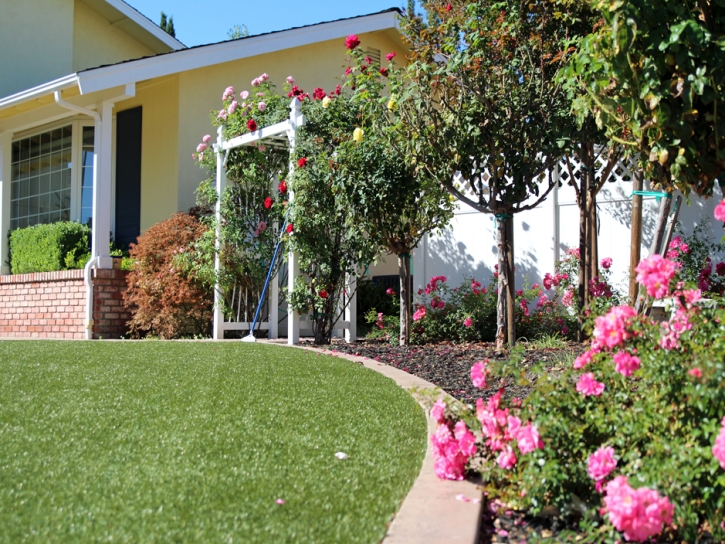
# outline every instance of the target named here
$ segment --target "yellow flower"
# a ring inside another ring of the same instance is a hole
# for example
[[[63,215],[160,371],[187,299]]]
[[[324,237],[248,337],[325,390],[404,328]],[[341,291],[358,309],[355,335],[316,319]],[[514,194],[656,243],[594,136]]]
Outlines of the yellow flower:
[[[360,143],[362,141],[363,137],[363,131],[360,127],[356,128],[355,129],[353,133],[353,139],[356,143]]]
[[[325,96],[322,101],[322,104],[323,108],[327,108],[331,102],[331,99],[328,97],[330,96]]]
[[[393,110],[394,110],[397,104],[396,99],[391,97],[387,105],[388,109],[392,111]]]

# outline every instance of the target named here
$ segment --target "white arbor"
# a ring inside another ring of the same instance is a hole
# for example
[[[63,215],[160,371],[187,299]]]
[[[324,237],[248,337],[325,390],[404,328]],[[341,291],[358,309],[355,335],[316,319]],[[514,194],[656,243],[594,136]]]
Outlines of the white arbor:
[[[214,147],[217,159],[216,178],[217,201],[216,206],[216,246],[215,269],[218,277],[221,265],[219,256],[220,244],[221,198],[227,186],[226,163],[230,150],[238,147],[256,145],[262,142],[272,147],[285,147],[289,149],[290,158],[288,179],[292,180],[294,165],[293,157],[297,129],[305,124],[306,120],[301,111],[301,102],[294,97],[290,105],[290,114],[289,119],[228,140],[223,136],[223,127],[219,127],[217,134],[217,141]],[[238,314],[231,319],[225,319],[222,302],[223,294],[218,283],[214,292],[214,314],[213,339],[224,339],[224,330],[240,330],[252,332],[253,323],[249,321],[248,316]],[[279,319],[279,282],[276,276],[271,279],[269,287],[269,312],[265,319],[261,320],[257,328],[268,331],[269,338],[274,339],[279,337],[278,325]],[[348,296],[344,319],[336,323],[336,329],[345,329],[345,337],[348,342],[355,340],[356,334],[356,295]],[[289,345],[299,343],[300,333],[300,316],[288,307],[287,324],[288,328],[287,337]],[[299,258],[295,252],[290,251],[288,255],[288,288],[291,293],[294,287],[295,279],[300,275]],[[290,182],[289,193],[289,203],[294,200],[294,184]],[[348,287],[354,292],[354,279]],[[263,300],[258,303],[263,304]]]

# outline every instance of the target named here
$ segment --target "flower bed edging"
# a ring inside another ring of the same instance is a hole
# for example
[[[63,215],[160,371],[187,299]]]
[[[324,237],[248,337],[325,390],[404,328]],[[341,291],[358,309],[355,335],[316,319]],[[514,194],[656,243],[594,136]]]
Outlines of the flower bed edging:
[[[468,543],[475,544],[478,540],[478,533],[482,502],[482,492],[474,482],[467,480],[462,481],[442,480],[435,475],[433,454],[430,439],[435,433],[437,425],[426,409],[428,436],[426,454],[419,474],[387,531],[383,544],[407,544],[420,543],[431,544]],[[360,364],[389,378],[408,391],[414,387],[418,389],[436,389],[435,385],[408,373],[385,364],[369,359],[307,346],[292,346],[342,358]],[[468,499],[477,499],[477,502],[466,502],[458,499],[459,494]]]

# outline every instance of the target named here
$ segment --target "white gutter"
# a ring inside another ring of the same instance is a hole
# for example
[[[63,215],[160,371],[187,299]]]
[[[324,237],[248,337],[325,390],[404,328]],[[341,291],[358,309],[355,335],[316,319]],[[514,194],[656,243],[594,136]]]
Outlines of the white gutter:
[[[50,93],[78,86],[79,81],[77,74],[74,73],[63,77],[0,99],[0,109],[2,109],[20,104],[24,102],[44,96]]]
[[[86,288],[85,337],[88,341],[93,338],[93,328],[94,324],[93,315],[93,288],[92,269],[98,267],[101,257],[92,255],[90,260],[86,264],[84,268],[84,283]],[[95,121],[97,128],[101,122],[101,115],[96,111],[73,104],[67,102],[62,99],[62,90],[56,90],[54,94],[56,104],[66,109],[92,117]],[[104,104],[112,104],[118,101],[124,100],[135,96],[135,83],[126,84],[125,93],[104,102]],[[96,171],[95,175],[99,175]]]

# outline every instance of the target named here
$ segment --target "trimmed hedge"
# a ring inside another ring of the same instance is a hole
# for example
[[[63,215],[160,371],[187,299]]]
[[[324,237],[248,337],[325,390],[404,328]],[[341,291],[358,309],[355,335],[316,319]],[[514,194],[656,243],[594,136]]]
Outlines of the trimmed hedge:
[[[9,238],[10,262],[11,274],[18,274],[64,270],[82,267],[85,263],[83,257],[89,254],[91,230],[88,226],[73,222],[59,222],[50,224],[40,224],[12,231]]]

